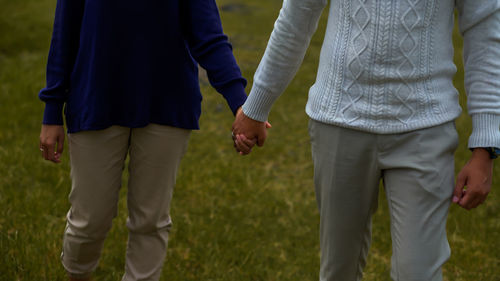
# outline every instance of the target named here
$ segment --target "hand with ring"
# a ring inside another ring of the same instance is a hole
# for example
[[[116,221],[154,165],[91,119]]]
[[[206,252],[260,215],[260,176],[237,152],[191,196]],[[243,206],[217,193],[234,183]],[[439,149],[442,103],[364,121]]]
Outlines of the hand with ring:
[[[41,129],[39,149],[44,159],[57,163],[61,162],[60,158],[62,154],[64,145],[64,137],[65,139],[64,127],[61,125],[47,125],[43,124]]]

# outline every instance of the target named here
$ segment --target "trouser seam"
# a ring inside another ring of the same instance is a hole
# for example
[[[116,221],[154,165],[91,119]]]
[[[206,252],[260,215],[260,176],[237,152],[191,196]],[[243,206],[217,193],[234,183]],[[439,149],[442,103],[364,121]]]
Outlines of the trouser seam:
[[[366,248],[366,243],[363,243],[364,241],[364,237],[362,237],[362,246],[360,248],[359,252],[355,269],[356,270],[355,274],[356,278],[357,281],[359,279],[360,275],[358,272],[358,268],[359,268],[362,257],[363,249]],[[371,205],[370,207],[370,212],[369,212],[367,217],[365,220],[365,225],[364,223],[365,229],[369,221],[371,218]],[[363,273],[363,271],[362,270],[361,273],[361,277]]]
[[[384,180],[384,187],[386,191],[390,217],[391,221],[391,231],[394,227],[394,216],[393,211],[394,209],[392,205],[391,194],[391,192],[387,186],[386,185]],[[399,268],[397,254],[397,247],[392,246],[393,255],[395,256],[394,261],[395,270],[396,274],[396,280],[394,281],[398,281],[400,279],[399,276]],[[395,240],[395,237],[391,237],[391,239]]]

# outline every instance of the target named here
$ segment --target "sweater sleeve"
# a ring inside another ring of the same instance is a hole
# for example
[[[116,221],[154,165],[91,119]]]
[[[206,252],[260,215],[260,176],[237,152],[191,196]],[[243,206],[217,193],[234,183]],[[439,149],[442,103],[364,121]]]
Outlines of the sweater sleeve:
[[[63,106],[69,92],[70,76],[72,72],[78,49],[81,24],[84,7],[84,0],[58,0],[57,4],[51,44],[48,58],[46,78],[46,87],[40,91],[39,98],[46,103],[44,113],[43,124],[63,125],[62,111]]]
[[[469,139],[469,148],[480,147],[500,147],[500,0],[456,0],[459,13],[459,26],[464,39],[465,86],[468,97],[468,111],[472,118],[472,133]]]
[[[218,9],[214,0],[182,0],[184,7],[184,14],[186,26],[187,39],[191,54],[196,61],[207,71],[207,75],[211,84],[226,100],[233,113],[236,114],[237,109],[244,103],[247,97],[245,91],[247,81],[243,77],[232,52],[232,47],[223,31]]]
[[[322,11],[327,4],[327,0],[285,0],[273,30],[264,54],[255,74],[252,89],[246,102],[243,106],[243,112],[249,117],[258,121],[266,121],[273,104],[286,88],[293,78],[298,70],[303,60],[313,34],[317,28],[318,22]]]

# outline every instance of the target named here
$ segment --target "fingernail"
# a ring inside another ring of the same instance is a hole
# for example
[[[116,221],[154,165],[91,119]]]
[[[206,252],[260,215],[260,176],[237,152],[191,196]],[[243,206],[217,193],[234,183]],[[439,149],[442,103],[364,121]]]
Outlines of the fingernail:
[[[457,196],[453,196],[453,200],[452,198],[453,203],[458,203],[459,202],[459,198]]]

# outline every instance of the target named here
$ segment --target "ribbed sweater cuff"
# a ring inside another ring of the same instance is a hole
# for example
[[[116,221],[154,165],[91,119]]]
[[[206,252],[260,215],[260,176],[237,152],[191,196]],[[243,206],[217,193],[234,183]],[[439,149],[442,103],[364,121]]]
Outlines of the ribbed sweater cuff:
[[[469,148],[482,147],[495,147],[500,148],[500,115],[490,114],[472,114],[472,133],[469,139],[469,143],[468,144]]]
[[[268,116],[272,106],[275,101],[277,97],[275,96],[269,91],[263,88],[254,85],[245,103],[242,108],[245,115],[252,119],[262,122],[268,121]]]
[[[46,102],[43,119],[43,124],[48,125],[63,125],[63,118],[62,114],[64,103],[52,102]]]

